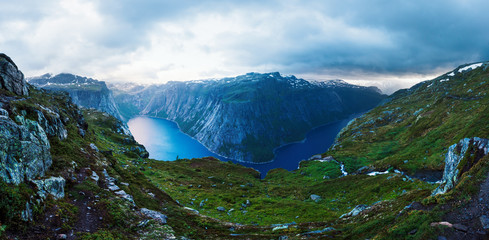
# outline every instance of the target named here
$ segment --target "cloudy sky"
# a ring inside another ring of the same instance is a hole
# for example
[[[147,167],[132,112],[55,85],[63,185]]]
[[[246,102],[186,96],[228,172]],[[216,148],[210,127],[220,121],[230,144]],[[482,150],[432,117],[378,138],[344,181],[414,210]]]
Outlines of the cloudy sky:
[[[0,51],[10,55],[27,77],[49,73],[67,72],[108,81],[136,81],[150,83],[174,80],[190,80],[233,76],[250,72],[265,72],[278,71],[307,79],[324,80],[338,78],[361,84],[374,84],[388,92],[400,87],[408,87],[414,83],[434,77],[464,63],[489,60],[489,0],[372,0],[368,1],[354,0],[302,0],[253,1],[195,0],[18,0],[0,2]]]

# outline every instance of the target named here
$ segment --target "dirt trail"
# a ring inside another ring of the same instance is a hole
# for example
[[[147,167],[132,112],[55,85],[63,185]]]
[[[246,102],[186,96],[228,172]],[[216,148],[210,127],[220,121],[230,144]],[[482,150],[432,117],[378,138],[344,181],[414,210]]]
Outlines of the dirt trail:
[[[73,229],[67,235],[67,239],[76,239],[75,233],[80,232],[84,232],[91,233],[95,232],[102,226],[103,222],[103,218],[102,214],[95,208],[94,204],[96,204],[94,196],[90,196],[85,192],[85,197],[76,201],[75,200],[71,203],[77,207],[78,207],[78,220],[75,224]]]
[[[447,228],[442,236],[448,240],[457,239],[467,239],[471,240],[482,239],[489,239],[488,229],[484,229],[480,220],[483,215],[489,217],[489,174],[481,185],[478,195],[474,196],[469,203],[458,209],[451,211],[444,216],[442,220],[455,224],[461,224],[454,228]]]

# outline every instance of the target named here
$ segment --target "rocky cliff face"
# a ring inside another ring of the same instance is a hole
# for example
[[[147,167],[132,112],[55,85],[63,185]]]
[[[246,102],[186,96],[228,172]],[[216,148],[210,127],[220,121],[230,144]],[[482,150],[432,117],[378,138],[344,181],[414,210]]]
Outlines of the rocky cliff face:
[[[41,76],[28,78],[29,83],[38,87],[50,90],[68,92],[74,103],[85,108],[92,108],[106,112],[119,119],[123,120],[116,106],[111,92],[103,81],[98,81],[93,79],[65,73],[56,75],[46,74]]]
[[[0,182],[10,184],[17,187],[22,183],[35,184],[39,194],[26,197],[23,210],[18,214],[24,221],[33,220],[33,206],[39,205],[49,194],[56,198],[64,198],[65,181],[63,177],[46,176],[53,164],[52,145],[51,141],[65,141],[69,136],[69,127],[79,130],[71,133],[83,135],[87,129],[87,125],[81,113],[65,94],[49,95],[43,90],[36,90],[27,84],[20,72],[10,58],[4,55],[0,55],[0,61],[2,65],[0,69],[1,84],[0,101]],[[18,209],[19,199],[14,195],[4,196],[0,205],[2,213],[7,209]],[[12,218],[13,210],[8,210],[2,218],[8,220]],[[12,201],[18,206],[6,206],[5,201]],[[25,191],[23,196],[29,195]]]
[[[50,152],[50,145],[45,131],[37,122],[27,119],[21,116],[16,116],[17,123],[6,115],[2,115],[0,119],[0,150],[0,176],[5,182],[17,184],[43,176],[52,163]]]
[[[0,52],[0,89],[5,89],[18,95],[28,95],[28,91],[25,79],[23,73],[19,71],[15,63],[11,59],[11,58],[4,54]]]
[[[54,137],[64,141],[68,136],[68,131],[66,125],[73,121],[72,118],[59,116],[66,114],[53,106],[48,107],[37,104],[29,105],[19,104],[19,102],[26,100],[21,98],[11,98],[3,96],[0,101],[0,176],[5,182],[17,184],[35,179],[39,177],[43,177],[52,164],[51,149],[49,139]],[[78,134],[83,134],[86,129],[86,125],[80,112],[75,111],[71,113],[76,120],[75,124],[79,127]]]
[[[461,140],[460,142],[449,147],[445,160],[445,166],[442,180],[440,186],[434,190],[432,195],[442,194],[453,188],[457,184],[459,180],[461,175],[468,170],[473,166],[483,157],[489,153],[489,140],[476,137],[472,138],[466,138]]]
[[[3,96],[0,100],[0,176],[5,182],[17,184],[43,176],[52,163],[50,152],[50,146],[46,129],[53,135],[61,132],[60,137],[67,135],[63,125],[55,124],[50,124],[42,112],[37,111],[37,118],[44,120],[41,122],[25,118],[27,112],[18,108],[10,102],[23,98],[21,96],[28,94],[27,86],[22,73],[17,68],[14,62],[6,55],[0,53],[0,87],[3,89],[20,96]],[[45,125],[45,129],[40,125]]]
[[[139,114],[165,118],[177,122],[182,131],[197,139],[210,149],[224,156],[242,161],[257,162],[266,162],[273,159],[273,149],[285,143],[301,140],[312,128],[344,118],[351,114],[365,111],[373,107],[382,100],[383,96],[378,89],[354,86],[341,81],[333,81],[325,83],[313,83],[291,76],[284,77],[278,73],[259,74],[254,72],[239,77],[216,80],[185,82],[170,82],[166,84],[130,90],[124,92],[118,91],[115,98],[120,108],[126,115]]]

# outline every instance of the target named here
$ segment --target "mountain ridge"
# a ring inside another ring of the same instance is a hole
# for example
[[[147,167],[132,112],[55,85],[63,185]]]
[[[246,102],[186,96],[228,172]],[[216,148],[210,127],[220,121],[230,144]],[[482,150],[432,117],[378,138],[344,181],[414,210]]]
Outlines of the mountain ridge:
[[[165,84],[142,87],[137,88],[138,92],[122,91],[112,85],[116,102],[124,116],[145,115],[164,118],[176,122],[183,132],[198,140],[212,151],[229,158],[247,162],[267,162],[273,159],[273,149],[283,144],[303,139],[306,133],[313,128],[335,121],[340,120],[352,114],[364,111],[376,105],[385,96],[380,94],[378,89],[358,86],[336,81],[328,84],[314,84],[294,76],[283,76],[276,72],[263,74],[250,73],[232,78],[183,82],[169,82]]]
[[[85,108],[94,108],[108,113],[121,120],[123,120],[123,118],[120,114],[113,99],[112,92],[107,87],[105,82],[96,80],[92,78],[84,77],[68,73],[61,73],[56,75],[48,73],[43,75],[35,77],[28,77],[26,81],[35,86],[54,91],[63,91],[69,94],[75,104]]]
[[[0,237],[10,239],[269,239],[482,239],[488,237],[489,177],[489,63],[485,62],[479,65],[463,65],[453,71],[392,95],[390,100],[372,109],[352,122],[338,134],[336,144],[327,151],[302,162],[297,170],[274,169],[262,180],[254,169],[212,158],[160,161],[147,159],[147,151],[121,130],[123,123],[109,114],[92,109],[79,109],[66,94],[39,89],[24,82],[20,74],[8,75],[0,89],[0,142],[0,199]],[[421,175],[412,176],[427,170],[444,171],[442,183],[429,181]],[[16,90],[28,88],[28,95]]]

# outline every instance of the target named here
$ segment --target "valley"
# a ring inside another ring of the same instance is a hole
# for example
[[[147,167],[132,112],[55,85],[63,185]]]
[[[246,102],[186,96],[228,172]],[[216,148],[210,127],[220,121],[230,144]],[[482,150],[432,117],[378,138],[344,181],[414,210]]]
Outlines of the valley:
[[[183,1],[22,0],[0,2],[0,240],[401,240],[489,240],[489,31],[489,1],[476,0],[428,1],[333,1],[315,0],[217,1],[213,0]]]
[[[138,115],[163,118],[176,122],[182,132],[196,139],[210,150],[224,157],[242,162],[265,163],[274,160],[274,149],[282,145],[304,139],[307,132],[316,127],[348,118],[352,114],[363,112],[373,107],[386,97],[376,87],[363,87],[352,85],[340,80],[321,82],[311,82],[291,76],[282,76],[279,72],[265,74],[251,73],[235,77],[212,80],[181,82],[170,82],[160,85],[139,86],[135,85],[111,85],[110,87],[114,92],[114,98],[122,115],[128,118]]]
[[[1,172],[0,237],[10,239],[301,239],[441,239],[484,239],[489,228],[484,210],[489,208],[489,203],[485,199],[489,171],[488,142],[489,126],[487,122],[489,66],[487,62],[462,65],[438,77],[397,92],[385,98],[375,91],[347,86],[347,90],[365,91],[378,100],[377,106],[346,124],[340,131],[330,148],[310,156],[299,164],[299,168],[288,171],[280,168],[271,169],[263,179],[260,173],[241,162],[226,162],[210,157],[164,161],[154,160],[127,130],[124,122],[108,113],[92,108],[83,108],[73,103],[69,94],[35,87],[25,82],[23,75],[11,59],[3,53],[0,57],[0,143]],[[156,98],[146,104],[120,105],[124,93],[114,93],[118,106],[128,107],[120,111],[122,117],[144,105],[148,115],[159,113],[148,107]],[[187,89],[212,95],[212,90],[199,85],[175,83],[174,90]],[[239,96],[259,94],[250,92],[220,99],[246,105]],[[264,85],[283,81],[289,85],[291,79],[277,75],[275,80],[266,77]],[[142,88],[146,94],[130,96],[132,103],[140,103],[150,90]],[[181,110],[190,111],[188,105],[176,105]]]

